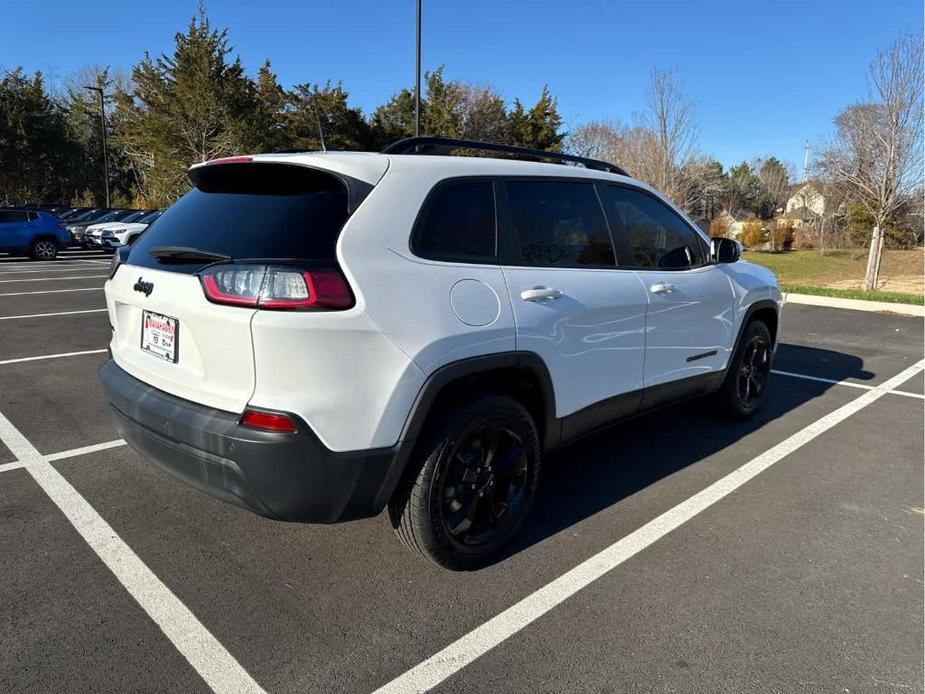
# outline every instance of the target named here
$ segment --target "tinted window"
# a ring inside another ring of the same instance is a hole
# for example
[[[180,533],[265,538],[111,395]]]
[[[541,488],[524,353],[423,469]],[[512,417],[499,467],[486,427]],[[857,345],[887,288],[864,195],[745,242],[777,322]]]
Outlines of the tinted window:
[[[0,210],[0,223],[21,223],[27,221],[27,213],[23,211]]]
[[[624,187],[609,186],[604,189],[604,201],[620,253],[622,265],[644,268],[681,268],[699,265],[703,262],[702,249],[697,236],[679,216],[651,195]]]
[[[68,219],[70,221],[77,222],[82,221],[89,218],[98,212],[94,210],[84,210],[84,211],[76,213]]]
[[[150,249],[159,246],[183,246],[230,256],[235,259],[287,259],[334,261],[337,237],[348,216],[348,197],[344,185],[332,175],[303,167],[255,163],[218,165],[198,173],[196,187],[165,211],[150,228],[132,247],[128,260],[131,264],[179,272],[195,272],[201,267],[197,263],[161,264],[150,257]]]
[[[581,266],[615,266],[615,257],[607,226],[593,184],[577,182],[541,181],[511,181],[506,183],[507,198],[512,236],[508,260],[515,264],[570,267]]]
[[[413,249],[416,254],[425,258],[479,262],[494,262],[496,254],[495,207],[492,182],[488,181],[461,180],[442,183],[429,197],[415,230]]]

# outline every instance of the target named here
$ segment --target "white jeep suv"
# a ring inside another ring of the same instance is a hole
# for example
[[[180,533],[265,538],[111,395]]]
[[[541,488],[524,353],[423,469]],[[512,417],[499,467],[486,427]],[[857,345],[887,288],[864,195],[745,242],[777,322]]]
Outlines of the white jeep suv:
[[[735,417],[751,416],[765,391],[777,338],[781,295],[771,272],[740,260],[735,241],[708,238],[663,196],[611,164],[551,153],[435,138],[411,138],[378,153],[282,153],[220,159],[191,167],[192,189],[131,245],[116,250],[105,291],[112,331],[111,358],[99,371],[119,432],[139,454],[203,491],[274,519],[327,523],[374,516],[385,508],[403,543],[443,566],[468,569],[483,564],[521,526],[536,491],[541,453],[618,420],[691,396],[713,393]],[[504,158],[431,155],[454,150],[502,150]]]

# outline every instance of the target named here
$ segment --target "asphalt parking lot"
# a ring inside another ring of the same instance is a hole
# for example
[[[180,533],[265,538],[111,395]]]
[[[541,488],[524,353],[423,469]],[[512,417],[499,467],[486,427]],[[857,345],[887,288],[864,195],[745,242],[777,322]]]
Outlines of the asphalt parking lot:
[[[105,361],[109,329],[101,290],[109,259],[96,253],[70,252],[54,263],[36,263],[0,256],[0,684],[0,691],[179,691],[356,692],[433,690],[443,692],[915,692],[923,689],[923,321],[919,318],[787,305],[771,389],[759,417],[734,425],[713,413],[709,400],[682,403],[596,435],[548,456],[536,507],[523,534],[500,561],[476,573],[448,573],[402,550],[385,517],[334,526],[304,526],[267,521],[207,497],[163,475],[119,443],[103,406],[95,370]]]

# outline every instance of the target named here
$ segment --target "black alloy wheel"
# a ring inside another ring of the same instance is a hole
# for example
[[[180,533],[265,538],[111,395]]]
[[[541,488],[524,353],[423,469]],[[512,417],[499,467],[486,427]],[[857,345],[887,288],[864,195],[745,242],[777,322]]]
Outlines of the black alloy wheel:
[[[757,404],[766,387],[770,372],[770,346],[761,334],[752,337],[746,346],[737,374],[737,392],[744,407],[750,408]]]
[[[496,421],[482,421],[469,430],[454,444],[443,473],[437,484],[441,499],[441,521],[446,532],[456,542],[471,547],[490,546],[506,533],[507,526],[521,516],[527,496],[526,488],[528,465],[527,452],[521,439],[516,432]]]
[[[452,409],[446,402],[433,414],[409,462],[405,477],[389,502],[389,517],[402,543],[438,565],[457,570],[471,570],[486,565],[523,524],[536,492],[540,467],[539,439],[533,419],[523,403],[500,393],[477,396]]]
[[[736,419],[742,420],[750,418],[758,409],[767,392],[773,357],[773,341],[767,326],[762,320],[754,320],[745,327],[738,347],[729,364],[724,382],[717,394],[719,401],[727,413]]]

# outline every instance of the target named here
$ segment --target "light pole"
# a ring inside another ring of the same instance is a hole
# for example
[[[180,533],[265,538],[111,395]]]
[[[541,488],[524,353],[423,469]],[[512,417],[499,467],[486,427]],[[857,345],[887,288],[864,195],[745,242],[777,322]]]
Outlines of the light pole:
[[[416,81],[415,92],[415,136],[420,136],[421,124],[421,4],[422,0],[417,0],[416,5],[416,56],[415,77]]]
[[[103,154],[104,176],[105,198],[105,202],[107,209],[110,205],[110,195],[108,165],[108,154],[105,119],[104,98],[104,92],[102,87],[86,86],[84,88],[90,91],[95,91],[99,94],[100,104],[100,112],[101,134]]]

